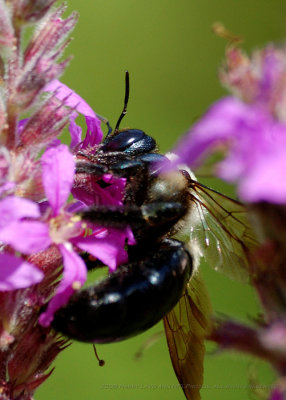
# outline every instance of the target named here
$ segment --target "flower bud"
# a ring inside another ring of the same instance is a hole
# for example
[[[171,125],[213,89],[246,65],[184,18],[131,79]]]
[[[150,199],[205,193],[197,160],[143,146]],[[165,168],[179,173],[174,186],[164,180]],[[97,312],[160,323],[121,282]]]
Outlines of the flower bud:
[[[0,0],[0,52],[2,55],[6,55],[11,52],[11,51],[14,46],[14,30],[11,21],[10,15],[10,11],[8,7],[6,2],[4,0]]]
[[[42,18],[50,9],[56,0],[17,0],[13,2],[13,12],[14,20],[16,20],[18,24],[32,23],[36,22]]]

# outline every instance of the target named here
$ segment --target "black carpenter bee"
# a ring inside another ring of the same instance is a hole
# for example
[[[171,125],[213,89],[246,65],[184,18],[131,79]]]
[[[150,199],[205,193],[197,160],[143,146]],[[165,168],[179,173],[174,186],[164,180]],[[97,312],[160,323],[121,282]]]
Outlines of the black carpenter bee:
[[[159,162],[166,157],[154,152],[156,145],[155,140],[140,130],[134,129],[118,130],[119,124],[126,111],[129,94],[129,77],[127,72],[126,77],[126,90],[124,108],[113,133],[109,130],[106,138],[93,155],[84,160],[85,155],[80,153],[81,159],[77,165],[77,174],[84,173],[98,176],[108,172],[127,179],[126,193],[123,206],[94,206],[81,213],[81,218],[104,226],[121,228],[128,225],[132,228],[137,244],[128,248],[129,263],[124,265],[99,283],[74,294],[67,305],[56,313],[53,324],[55,328],[70,337],[82,341],[100,343],[122,340],[143,332],[155,324],[174,307],[180,298],[192,273],[192,258],[185,244],[171,238],[177,230],[176,226],[188,212],[190,205],[186,175],[178,171],[172,184],[170,180],[161,179]]]
[[[129,76],[126,72],[126,86],[124,107],[113,133],[108,121],[100,117],[108,125],[108,134],[94,154],[78,154],[77,173],[100,177],[103,173],[111,173],[117,176],[128,178],[123,206],[94,206],[80,213],[81,218],[90,222],[109,227],[124,227],[128,225],[132,228],[137,244],[128,248],[129,263],[121,266],[113,273],[97,283],[74,294],[70,299],[67,305],[56,312],[53,324],[54,328],[69,337],[83,342],[104,343],[119,341],[138,334],[146,330],[163,318],[169,348],[174,368],[180,383],[194,382],[193,375],[198,373],[198,360],[202,355],[203,337],[207,329],[210,307],[196,268],[197,261],[193,254],[193,248],[198,247],[213,267],[231,271],[231,276],[247,269],[248,261],[247,256],[249,247],[253,246],[255,242],[248,224],[245,211],[242,204],[218,193],[197,182],[188,169],[183,167],[169,174],[164,173],[161,168],[161,161],[166,161],[167,157],[157,153],[156,141],[141,130],[135,129],[119,129],[120,122],[126,113],[129,94]],[[181,240],[187,238],[187,243]]]

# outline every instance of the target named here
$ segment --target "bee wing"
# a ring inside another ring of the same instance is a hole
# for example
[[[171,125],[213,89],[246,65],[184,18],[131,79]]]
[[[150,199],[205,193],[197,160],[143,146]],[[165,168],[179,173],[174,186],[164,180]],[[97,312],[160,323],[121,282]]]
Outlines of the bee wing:
[[[185,395],[188,400],[200,400],[200,389],[203,383],[203,363],[205,351],[204,340],[209,329],[209,325],[211,310],[211,306],[208,294],[205,286],[198,273],[189,281],[184,294],[173,310],[164,317],[164,326],[171,359],[175,373]]]
[[[206,260],[214,269],[219,270],[230,277],[244,281],[248,278],[249,264],[249,253],[251,249],[257,246],[257,240],[249,222],[247,212],[243,204],[220,193],[213,190],[194,180],[190,180],[190,192],[195,210],[197,223],[191,225],[190,242],[199,243],[202,255]]]

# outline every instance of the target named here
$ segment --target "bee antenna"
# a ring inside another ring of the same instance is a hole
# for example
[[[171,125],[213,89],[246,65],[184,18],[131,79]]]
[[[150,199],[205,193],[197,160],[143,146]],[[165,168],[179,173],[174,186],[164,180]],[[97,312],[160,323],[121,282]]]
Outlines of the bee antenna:
[[[115,127],[114,132],[115,133],[118,131],[119,127],[120,124],[123,118],[126,114],[127,112],[127,108],[129,97],[129,73],[127,70],[125,73],[125,92],[124,105],[123,110],[117,122]]]

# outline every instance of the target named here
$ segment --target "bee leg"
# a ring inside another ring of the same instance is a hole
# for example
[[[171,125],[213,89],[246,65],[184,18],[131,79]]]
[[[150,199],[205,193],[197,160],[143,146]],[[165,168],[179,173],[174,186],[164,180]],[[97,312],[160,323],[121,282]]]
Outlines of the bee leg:
[[[116,228],[120,229],[130,225],[135,235],[136,239],[143,237],[147,238],[149,241],[152,236],[155,240],[168,233],[172,228],[186,213],[186,206],[178,202],[154,202],[138,206],[134,205],[112,206],[100,206],[92,207],[79,213],[82,219],[103,226]]]
[[[88,162],[77,162],[76,165],[76,174],[86,174],[96,176],[101,176],[109,172],[108,171],[108,170],[104,165],[96,164]]]

